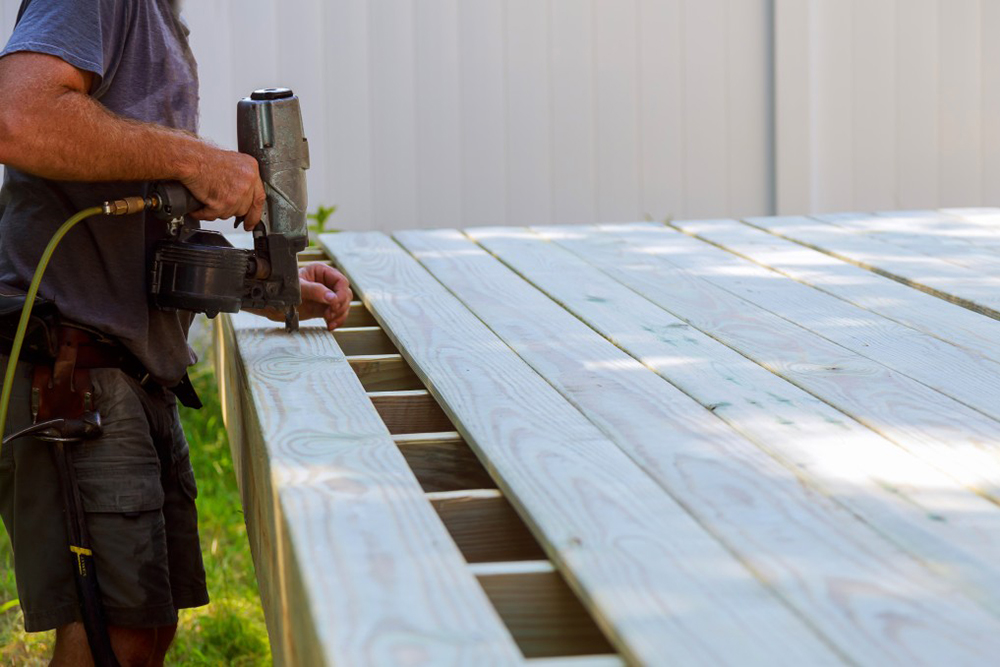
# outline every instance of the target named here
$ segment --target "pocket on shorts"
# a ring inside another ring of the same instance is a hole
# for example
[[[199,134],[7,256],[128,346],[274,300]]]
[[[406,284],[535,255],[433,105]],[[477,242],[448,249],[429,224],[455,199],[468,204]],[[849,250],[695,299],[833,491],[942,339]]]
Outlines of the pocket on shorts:
[[[128,514],[162,509],[164,502],[164,491],[159,478],[159,469],[155,463],[109,468],[77,468],[77,479],[84,511]]]

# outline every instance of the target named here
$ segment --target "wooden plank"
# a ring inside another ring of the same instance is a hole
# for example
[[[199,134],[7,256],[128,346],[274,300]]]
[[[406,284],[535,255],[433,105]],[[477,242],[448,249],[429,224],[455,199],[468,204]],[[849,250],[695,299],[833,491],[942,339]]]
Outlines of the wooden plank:
[[[373,326],[377,326],[377,322],[360,301],[352,301],[350,305],[350,310],[342,328],[352,328]]]
[[[522,561],[534,561],[546,558],[545,553],[537,541],[503,495],[496,489],[480,490],[460,490],[449,492],[433,492],[427,494],[428,499],[436,510],[467,562],[472,563]]]
[[[774,589],[832,644],[855,662],[892,661],[939,647],[942,656],[956,649],[948,646],[953,627],[932,641],[925,633],[937,633],[955,612],[930,609],[923,604],[927,596],[954,595],[959,586],[939,588],[938,574],[904,564],[908,558],[832,501],[802,487],[801,477],[731,430],[709,412],[551,301],[456,231],[438,230],[430,232],[397,232],[394,237],[478,317],[614,441],[700,522]],[[911,636],[881,633],[881,618],[888,614],[925,627]],[[881,591],[877,603],[845,603],[839,586]],[[982,642],[988,627],[1000,623],[964,601],[970,620],[979,616],[980,629],[971,635]],[[994,588],[1000,593],[1000,577],[993,577]]]
[[[947,209],[942,211],[924,210],[888,211],[875,213],[877,220],[868,220],[869,227],[887,228],[891,231],[901,231],[918,232],[933,236],[950,247],[960,242],[978,249],[1000,252],[1000,228],[982,224],[984,220],[989,220],[992,216],[978,213],[986,209],[970,209],[976,213],[966,213],[964,209]]]
[[[476,577],[510,630],[526,658],[600,654],[614,651],[598,627],[561,576],[555,571],[545,572],[521,572],[481,574]]]
[[[941,340],[855,306],[718,248],[663,226],[633,227],[628,230],[629,238],[653,245],[649,252],[690,275],[704,280],[747,302],[792,322],[798,326],[936,390],[996,420],[1000,420],[1000,364]],[[948,415],[957,405],[942,400],[938,411]]]
[[[276,659],[289,664],[396,664],[395,656],[417,654],[434,663],[517,663],[520,656],[508,633],[471,574],[465,570],[462,557],[432,509],[333,338],[320,329],[305,327],[294,337],[247,314],[220,317],[218,355],[227,422],[238,470],[249,534]]]
[[[748,224],[838,258],[993,318],[1000,319],[1000,279],[985,277],[972,271],[937,259],[908,252],[877,240],[861,236],[809,218],[790,216],[765,218],[752,217],[743,219]]]
[[[1000,361],[1000,348],[996,345],[1000,336],[1000,323],[958,306],[803,246],[731,220],[677,222],[673,226],[706,241],[710,242],[846,301],[962,347],[994,361]]]
[[[366,356],[375,355],[398,354],[396,347],[382,329],[377,326],[366,326],[362,327],[341,327],[333,331],[333,336],[340,348],[349,356]]]
[[[349,362],[361,381],[366,391],[392,391],[420,389],[424,386],[399,354],[379,354],[375,355],[357,355],[349,357]]]
[[[392,436],[424,490],[428,492],[451,491],[467,489],[493,489],[496,485],[476,456],[457,432],[445,433],[401,434]]]
[[[438,404],[426,389],[404,391],[367,392],[369,397],[391,434],[406,434],[454,431],[454,427]]]
[[[780,376],[821,399],[922,458],[962,484],[1000,501],[1000,460],[995,451],[997,430],[994,421],[952,401],[954,412],[943,414],[940,406],[947,401],[942,395],[826,340],[681,271],[667,268],[664,258],[645,252],[623,238],[624,229],[589,235],[582,229],[548,231],[545,236],[596,264],[600,269],[696,328],[707,333]]]
[[[610,655],[598,655],[596,656],[576,656],[557,658],[538,658],[527,660],[526,663],[530,667],[625,667],[625,663],[618,656]]]
[[[891,217],[880,214],[875,215],[850,213],[816,216],[817,219],[920,255],[934,258],[988,275],[1000,275],[1000,254],[992,252],[988,248],[967,243],[961,238],[955,238],[946,231],[953,223],[947,216],[936,214],[940,219],[936,226],[932,217],[925,216],[917,220],[907,217]],[[993,237],[992,241],[1000,243],[1000,238]],[[935,227],[942,229],[939,234]]]
[[[997,598],[996,564],[1000,558],[1000,517],[994,504],[962,488],[937,470],[818,399],[759,366],[745,356],[701,332],[622,285],[572,253],[526,230],[513,228],[467,230],[473,238],[582,321],[666,379],[797,473],[806,483],[834,499],[899,546],[942,571],[967,581],[966,591],[986,591],[981,600],[988,605]]]
[[[395,243],[381,234],[324,235],[321,242],[355,282],[364,286],[366,304],[390,330],[414,368],[427,383],[481,459],[488,461],[496,480],[623,657],[638,662],[654,662],[666,655],[685,663],[732,661],[768,664],[796,664],[836,661],[827,648],[793,615],[623,453],[481,323]],[[628,567],[621,567],[624,553],[629,555]]]

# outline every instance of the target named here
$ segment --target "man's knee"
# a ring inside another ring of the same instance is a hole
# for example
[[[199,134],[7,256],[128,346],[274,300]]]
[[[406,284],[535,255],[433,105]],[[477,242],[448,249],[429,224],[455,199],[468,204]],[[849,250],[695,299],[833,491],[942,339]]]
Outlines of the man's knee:
[[[115,655],[122,667],[157,665],[161,664],[176,631],[176,625],[157,628],[129,628],[114,626],[108,628],[109,635]],[[92,665],[88,641],[82,623],[73,623],[57,629],[55,651],[53,656],[52,665]]]

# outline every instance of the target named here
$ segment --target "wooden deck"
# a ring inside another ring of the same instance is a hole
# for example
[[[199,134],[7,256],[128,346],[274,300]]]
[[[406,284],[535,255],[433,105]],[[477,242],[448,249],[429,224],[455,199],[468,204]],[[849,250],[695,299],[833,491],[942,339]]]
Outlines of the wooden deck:
[[[360,299],[347,326],[331,335],[317,326],[292,337],[249,315],[220,318],[217,339],[220,381],[275,657],[282,664],[413,665],[619,665],[991,664],[1000,646],[1000,209],[542,228],[494,228],[324,235],[325,255],[349,275]]]

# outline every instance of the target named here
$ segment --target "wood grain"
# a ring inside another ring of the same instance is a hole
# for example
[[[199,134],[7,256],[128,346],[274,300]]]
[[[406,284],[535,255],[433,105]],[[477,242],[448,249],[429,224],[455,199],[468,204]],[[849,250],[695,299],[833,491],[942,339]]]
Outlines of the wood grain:
[[[937,573],[921,568],[828,498],[803,487],[798,476],[729,428],[714,415],[568,313],[456,231],[438,230],[426,232],[398,232],[393,236],[507,344],[616,443],[715,536],[849,658],[858,662],[919,660],[938,650],[938,659],[965,649],[965,643],[980,643],[968,656],[985,655],[990,628],[1000,623],[967,601],[957,601],[955,610],[934,609],[923,602],[929,597],[954,598],[961,588],[940,585]],[[883,632],[882,617],[900,617],[914,632]],[[845,589],[877,590],[876,601],[842,595]],[[967,623],[979,626],[966,640],[956,640],[956,632]],[[955,614],[966,615],[967,621],[952,626]]]
[[[829,496],[894,543],[962,584],[965,591],[996,611],[999,587],[996,564],[1000,559],[1000,514],[994,504],[966,489],[900,447],[647,300],[563,248],[519,227],[469,229],[466,233],[575,316],[694,399],[791,469],[806,484]],[[950,307],[972,316],[965,309]]]
[[[461,490],[450,492],[429,493],[428,498],[438,513],[467,562],[474,563],[521,561],[533,561],[545,558],[545,553],[510,504],[497,489],[485,490]]]
[[[938,259],[910,252],[875,239],[864,237],[809,218],[791,216],[764,218],[753,217],[744,219],[748,224],[851,263],[993,318],[1000,319],[1000,278],[985,277],[969,269],[951,264]]]
[[[731,220],[674,222],[675,227],[783,274],[855,305],[959,346],[994,361],[1000,361],[1000,323],[961,307],[803,246]]]
[[[920,457],[965,486],[1000,500],[1000,459],[997,455],[998,431],[994,421],[876,363],[866,359],[759,308],[675,267],[653,251],[644,250],[645,241],[624,238],[633,230],[641,234],[643,226],[630,230],[626,226],[598,234],[591,228],[551,228],[544,235],[580,255],[611,276],[683,320],[838,409]]]
[[[468,441],[489,464],[496,480],[615,646],[628,661],[655,663],[668,654],[679,663],[810,664],[837,662],[838,658],[789,610],[605,436],[516,355],[390,239],[379,233],[326,235],[320,241],[355,283],[364,286],[364,302],[378,317]]]
[[[704,280],[747,302],[785,319],[846,349],[901,373],[995,419],[1000,419],[1000,364],[939,339],[843,301],[723,250],[659,225],[629,231],[630,238],[649,247],[648,251],[688,274]],[[946,412],[951,408],[945,403],[940,410]]]
[[[421,389],[423,385],[399,354],[378,354],[376,355],[356,355],[348,358],[349,362],[366,391],[392,391]]]
[[[447,433],[407,434],[392,436],[423,489],[429,492],[495,488],[495,483],[473,452],[457,432]]]
[[[219,356],[227,422],[239,474],[251,543],[276,659],[287,664],[409,664],[517,664],[519,652],[436,515],[332,336],[318,328],[305,327],[294,337],[249,315],[221,316]]]
[[[405,391],[369,392],[368,396],[391,434],[449,432],[454,430],[452,423],[432,396],[424,389]]]
[[[338,345],[347,356],[360,356],[382,354],[393,354],[398,352],[392,342],[378,326],[365,326],[354,328],[342,327],[335,330],[332,334]]]
[[[523,653],[528,658],[601,654],[614,652],[608,641],[560,575],[556,571],[545,572],[484,574],[477,577],[490,599],[509,628]]]

